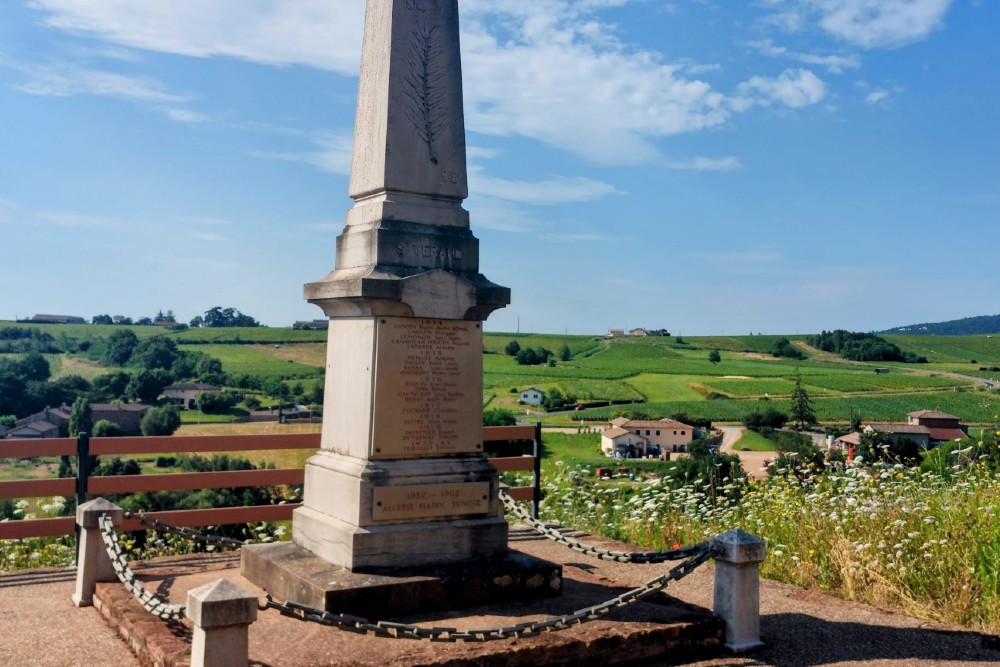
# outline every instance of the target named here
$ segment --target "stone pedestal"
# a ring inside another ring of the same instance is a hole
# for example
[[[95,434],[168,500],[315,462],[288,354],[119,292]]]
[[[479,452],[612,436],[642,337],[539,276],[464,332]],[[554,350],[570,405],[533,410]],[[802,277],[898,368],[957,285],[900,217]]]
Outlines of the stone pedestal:
[[[715,567],[714,613],[726,623],[726,647],[735,652],[743,652],[763,646],[760,636],[759,583],[759,565],[766,557],[766,545],[764,541],[740,530],[733,530],[711,539],[710,545],[716,550]]]
[[[102,515],[109,515],[114,526],[120,526],[125,512],[119,507],[102,497],[77,506],[76,521],[80,531],[80,539],[75,592],[72,597],[73,603],[79,607],[91,606],[96,583],[117,581],[117,575],[103,542],[99,521]]]

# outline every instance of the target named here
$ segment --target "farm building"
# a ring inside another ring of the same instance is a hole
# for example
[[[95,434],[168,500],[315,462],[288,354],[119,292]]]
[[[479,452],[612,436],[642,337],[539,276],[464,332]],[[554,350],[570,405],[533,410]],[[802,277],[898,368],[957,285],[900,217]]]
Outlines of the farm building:
[[[85,324],[86,320],[82,317],[61,315],[37,314],[29,320],[33,323],[64,324]]]
[[[960,440],[968,438],[968,427],[960,423],[960,419],[953,415],[938,411],[924,410],[908,414],[908,424],[925,426],[929,430],[931,441],[936,443]]]
[[[519,402],[522,404],[537,406],[541,405],[545,397],[545,393],[541,390],[533,387],[529,387],[521,392],[519,398]]]

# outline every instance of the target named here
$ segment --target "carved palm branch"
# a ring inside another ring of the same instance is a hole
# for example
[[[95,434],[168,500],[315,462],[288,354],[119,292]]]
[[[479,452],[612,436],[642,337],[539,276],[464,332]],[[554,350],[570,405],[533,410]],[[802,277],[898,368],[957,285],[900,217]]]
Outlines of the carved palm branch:
[[[407,70],[404,80],[403,92],[407,100],[405,111],[407,119],[412,123],[421,139],[427,143],[431,163],[438,164],[435,140],[451,123],[448,104],[447,69],[444,53],[436,36],[439,27],[429,27],[424,24],[418,26],[411,35],[411,47],[407,57]]]

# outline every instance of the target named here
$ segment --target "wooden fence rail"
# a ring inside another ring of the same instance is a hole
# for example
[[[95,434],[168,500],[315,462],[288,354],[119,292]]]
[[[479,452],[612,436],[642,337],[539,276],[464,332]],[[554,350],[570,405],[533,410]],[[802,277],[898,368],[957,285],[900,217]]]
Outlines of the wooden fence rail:
[[[306,449],[317,450],[320,446],[320,433],[270,435],[91,438],[84,434],[74,439],[20,440],[0,440],[0,459],[74,456],[78,473],[76,478],[0,481],[0,499],[56,497],[75,497],[80,505],[92,496],[162,491],[181,491],[208,488],[237,488],[267,486],[302,485],[304,480],[304,469],[288,469],[115,476],[93,476],[88,469],[90,456],[106,456]],[[529,471],[533,473],[532,486],[511,488],[510,493],[516,500],[532,502],[532,514],[537,517],[540,495],[541,426],[484,427],[484,443],[528,441],[532,446],[531,455],[490,459],[500,472]],[[289,520],[298,504],[158,512],[148,515],[176,525],[191,527]],[[0,522],[0,540],[73,535],[76,526],[72,516],[48,519],[17,520]],[[125,521],[125,530],[140,530],[138,521]]]

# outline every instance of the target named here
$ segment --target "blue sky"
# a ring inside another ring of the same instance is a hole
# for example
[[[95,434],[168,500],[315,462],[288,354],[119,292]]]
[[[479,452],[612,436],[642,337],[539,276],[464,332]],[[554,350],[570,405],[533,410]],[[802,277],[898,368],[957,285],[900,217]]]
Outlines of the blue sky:
[[[643,326],[687,334],[795,333],[837,328],[867,330],[997,312],[1000,121],[1000,7],[990,0],[505,0],[460,0],[470,169],[470,210],[485,276],[513,289],[513,304],[489,318],[487,330],[587,333]],[[364,0],[7,0],[0,13],[0,320],[43,313],[151,315],[170,308],[185,321],[213,306],[235,307],[274,327],[322,315],[302,299],[302,286],[332,270],[335,238],[344,225]]]

